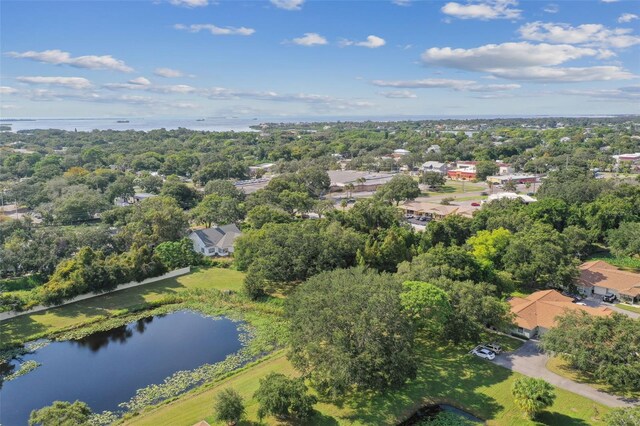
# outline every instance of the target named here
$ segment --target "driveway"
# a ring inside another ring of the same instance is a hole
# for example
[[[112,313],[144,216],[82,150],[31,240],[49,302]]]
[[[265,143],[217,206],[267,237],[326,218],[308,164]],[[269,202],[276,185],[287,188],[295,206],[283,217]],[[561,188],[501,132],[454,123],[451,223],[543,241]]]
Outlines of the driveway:
[[[572,392],[580,395],[609,407],[630,407],[637,404],[639,400],[631,400],[605,393],[585,384],[578,383],[553,373],[546,368],[546,364],[549,358],[547,355],[541,352],[537,345],[537,340],[529,340],[516,351],[499,355],[492,361],[493,363],[528,376],[543,379],[555,386]]]
[[[604,302],[599,298],[598,298],[592,296],[587,298],[582,301],[591,307],[607,307],[619,313],[624,314],[632,318],[636,319],[640,319],[640,314],[619,308],[614,304]]]

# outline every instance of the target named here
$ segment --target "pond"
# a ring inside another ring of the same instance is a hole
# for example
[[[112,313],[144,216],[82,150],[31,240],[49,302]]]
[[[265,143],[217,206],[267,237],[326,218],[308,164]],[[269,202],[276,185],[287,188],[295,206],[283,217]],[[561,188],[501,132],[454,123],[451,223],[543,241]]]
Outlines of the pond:
[[[237,323],[225,318],[211,318],[189,311],[179,311],[170,314],[146,318],[105,332],[96,333],[79,340],[53,342],[19,359],[23,362],[32,360],[42,364],[34,370],[24,375],[3,383],[0,392],[0,424],[4,426],[26,425],[31,410],[50,405],[54,400],[71,401],[80,400],[86,402],[94,412],[118,410],[118,404],[127,401],[136,394],[136,390],[151,384],[162,383],[164,379],[177,371],[193,369],[204,364],[222,361],[226,356],[241,350],[240,333]]]
[[[430,405],[422,407],[409,418],[398,425],[399,426],[427,426],[435,422],[436,420],[441,419],[441,414],[448,414],[447,418],[451,420],[444,424],[454,424],[462,426],[472,426],[485,424],[483,423],[485,422],[469,413],[452,406],[445,404],[440,404],[438,405]]]

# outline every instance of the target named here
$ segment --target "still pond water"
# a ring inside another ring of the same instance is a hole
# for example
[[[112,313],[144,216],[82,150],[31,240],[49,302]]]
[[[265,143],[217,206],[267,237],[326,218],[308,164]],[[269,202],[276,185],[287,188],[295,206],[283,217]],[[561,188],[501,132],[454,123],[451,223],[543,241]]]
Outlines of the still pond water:
[[[94,412],[118,410],[118,404],[127,401],[136,394],[136,390],[151,384],[162,383],[164,379],[176,371],[192,369],[204,364],[218,362],[241,348],[240,335],[237,323],[225,318],[212,319],[190,311],[180,311],[166,315],[146,318],[105,332],[96,333],[79,340],[54,342],[20,359],[24,361],[33,360],[41,364],[38,368],[14,380],[3,383],[0,392],[0,424],[4,426],[26,425],[31,410],[50,405],[54,400],[71,401],[80,400],[86,402]]]

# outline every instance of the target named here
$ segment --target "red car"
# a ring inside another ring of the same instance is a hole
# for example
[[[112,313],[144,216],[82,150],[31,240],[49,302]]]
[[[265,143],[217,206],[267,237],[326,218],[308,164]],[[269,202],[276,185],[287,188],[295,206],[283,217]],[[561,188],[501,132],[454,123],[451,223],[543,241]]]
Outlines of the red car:
[[[472,202],[471,205],[471,206],[478,207],[480,206],[480,203],[476,202]]]

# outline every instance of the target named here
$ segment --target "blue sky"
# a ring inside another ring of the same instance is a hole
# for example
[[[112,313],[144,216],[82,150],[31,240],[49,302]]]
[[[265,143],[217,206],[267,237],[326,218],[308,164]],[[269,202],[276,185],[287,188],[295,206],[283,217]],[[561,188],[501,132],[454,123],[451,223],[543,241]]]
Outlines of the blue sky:
[[[360,1],[266,0],[262,1],[164,0],[110,1],[0,1],[0,112],[3,117],[105,117],[144,116],[191,117],[224,116],[271,117],[470,115],[564,115],[640,113],[640,1],[568,1],[466,0],[447,2],[398,0]]]

